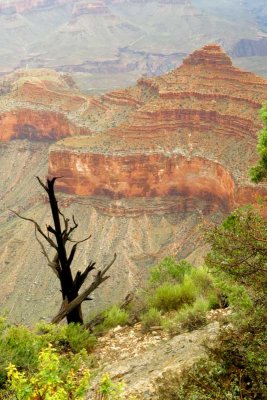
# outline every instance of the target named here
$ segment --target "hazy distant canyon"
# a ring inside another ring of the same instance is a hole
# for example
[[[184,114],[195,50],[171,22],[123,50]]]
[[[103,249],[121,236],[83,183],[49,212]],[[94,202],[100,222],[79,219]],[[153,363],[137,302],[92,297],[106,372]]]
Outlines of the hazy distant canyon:
[[[7,73],[22,68],[46,67],[72,73],[80,88],[91,93],[101,92],[135,83],[136,79],[143,75],[160,75],[181,64],[183,58],[194,50],[209,42],[217,42],[235,59],[235,64],[267,77],[267,8],[265,0],[227,0],[222,2],[205,0],[129,0],[99,0],[0,0],[0,73]]]

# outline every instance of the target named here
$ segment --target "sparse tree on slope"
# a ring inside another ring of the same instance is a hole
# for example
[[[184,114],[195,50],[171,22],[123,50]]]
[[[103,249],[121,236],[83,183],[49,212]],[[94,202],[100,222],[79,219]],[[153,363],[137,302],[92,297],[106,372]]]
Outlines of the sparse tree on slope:
[[[56,324],[66,317],[68,323],[83,323],[83,319],[81,307],[83,301],[90,300],[89,295],[106,280],[109,278],[107,272],[114,262],[116,258],[116,253],[110,263],[96,273],[90,285],[79,294],[79,291],[84,284],[87,277],[95,268],[95,262],[90,261],[82,273],[79,269],[74,278],[72,273],[71,268],[77,248],[80,243],[84,242],[90,238],[89,236],[82,240],[76,241],[72,239],[73,232],[77,229],[78,225],[73,215],[71,222],[59,209],[54,190],[54,185],[57,178],[47,179],[46,185],[37,177],[40,184],[48,195],[53,222],[54,226],[48,225],[45,232],[35,220],[24,217],[15,212],[16,215],[25,220],[32,222],[35,226],[35,235],[37,240],[41,247],[42,251],[48,262],[48,266],[53,270],[60,282],[62,297],[63,301],[59,312],[51,321]],[[43,243],[46,242],[54,249],[55,253],[53,259],[51,259]],[[67,243],[72,243],[70,251],[67,251]]]

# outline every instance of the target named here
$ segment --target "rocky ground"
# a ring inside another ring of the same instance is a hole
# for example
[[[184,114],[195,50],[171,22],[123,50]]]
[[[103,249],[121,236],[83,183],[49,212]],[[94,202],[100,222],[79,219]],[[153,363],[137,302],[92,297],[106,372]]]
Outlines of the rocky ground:
[[[140,322],[131,327],[117,327],[111,330],[105,335],[99,339],[99,343],[94,352],[94,355],[99,362],[100,368],[92,386],[95,391],[100,377],[107,372],[114,382],[124,381],[126,389],[126,399],[131,395],[135,395],[138,399],[145,400],[155,399],[154,394],[154,389],[155,381],[159,378],[167,371],[179,371],[184,367],[191,364],[197,359],[205,354],[205,349],[202,343],[208,340],[210,342],[215,339],[219,330],[221,318],[231,312],[227,309],[208,312],[208,324],[202,328],[191,332],[188,332],[171,337],[164,331],[158,327],[152,328],[150,332],[146,333],[142,333],[142,328]],[[87,400],[94,400],[95,398],[93,389],[88,395]]]

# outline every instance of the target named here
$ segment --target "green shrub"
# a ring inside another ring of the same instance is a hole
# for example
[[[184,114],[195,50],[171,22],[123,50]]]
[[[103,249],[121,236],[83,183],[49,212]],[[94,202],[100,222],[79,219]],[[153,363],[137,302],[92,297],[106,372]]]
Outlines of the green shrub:
[[[21,325],[17,326],[7,325],[2,318],[0,321],[0,387],[3,387],[7,379],[6,368],[9,363],[16,366],[20,370],[24,371],[30,374],[36,370],[38,362],[38,357],[41,350],[45,348],[50,344],[58,351],[62,353],[69,353],[72,357],[73,353],[79,353],[82,349],[86,349],[86,354],[91,350],[96,340],[87,330],[80,325],[71,324],[62,326],[50,324],[40,323],[33,330]],[[62,362],[66,363],[68,358],[63,358]],[[87,362],[92,363],[88,356]]]
[[[267,399],[267,384],[266,380],[267,364],[266,350],[267,346],[266,323],[267,323],[266,300],[267,273],[266,269],[267,259],[267,226],[266,221],[259,212],[251,207],[234,211],[224,222],[221,226],[213,228],[207,235],[208,242],[211,246],[211,251],[207,257],[206,262],[216,278],[216,286],[226,294],[232,308],[232,313],[230,317],[231,325],[222,330],[212,345],[207,348],[207,358],[200,360],[191,367],[186,369],[180,374],[165,374],[158,387],[158,393],[156,397],[159,400],[226,400],[260,400]],[[210,302],[211,292],[208,296]]]
[[[227,296],[227,295],[220,291],[215,290],[215,291],[210,292],[207,297],[207,299],[209,303],[209,310],[212,310],[220,308],[225,308],[229,303]]]
[[[151,327],[156,326],[160,326],[162,322],[162,316],[161,311],[155,308],[150,308],[147,312],[141,315],[141,317],[142,327],[144,331],[148,331]]]
[[[22,369],[26,369],[30,371],[34,369],[38,362],[38,354],[41,349],[43,344],[42,339],[27,328],[21,325],[17,326],[11,326],[5,325],[2,321],[1,326],[0,349],[0,388],[5,382],[7,377],[6,372],[6,368],[9,363],[15,364],[18,368]]]
[[[91,351],[94,346],[96,342],[96,338],[85,328],[81,325],[72,323],[67,325],[57,325],[53,324],[39,323],[36,328],[36,333],[41,336],[43,341],[43,345],[45,346],[51,343],[53,347],[59,350],[69,350],[74,353],[78,353],[82,349],[86,349],[87,352]]]
[[[105,318],[103,324],[103,328],[107,329],[115,327],[119,325],[123,326],[127,324],[129,319],[129,315],[127,311],[120,309],[118,306],[114,305],[103,313]]]
[[[214,292],[214,284],[213,279],[211,275],[206,267],[200,267],[198,268],[192,268],[189,275],[197,289],[198,295],[203,296],[207,296],[212,292]]]
[[[206,316],[207,312],[210,308],[209,300],[204,298],[197,298],[193,304],[189,305],[185,305],[175,313],[170,313],[163,318],[162,319],[162,323],[163,329],[169,333],[172,336],[179,334],[186,331],[191,331],[199,328],[205,325],[207,322]]]
[[[182,282],[185,275],[189,273],[192,268],[191,264],[190,264],[184,260],[178,262],[172,257],[165,257],[159,264],[150,270],[150,276],[149,280],[152,284],[156,284],[157,286],[161,285],[165,283],[173,283]]]
[[[156,289],[155,293],[150,300],[151,306],[163,311],[168,312],[166,311],[177,310],[186,304],[192,304],[196,297],[196,288],[192,280],[187,276],[185,276],[183,283],[174,285],[170,284],[164,284]]]
[[[182,331],[186,330],[191,331],[197,329],[206,324],[207,321],[206,316],[207,312],[209,309],[209,300],[202,298],[198,298],[193,305],[189,305],[184,307],[179,311],[176,319],[180,326]]]
[[[97,391],[97,398],[101,399],[102,400],[117,400],[125,398],[123,394],[124,390],[124,384],[123,382],[119,382],[117,383],[113,382],[108,374],[105,374],[102,378],[100,382],[99,387]]]
[[[77,353],[84,349],[88,352],[90,352],[96,343],[96,338],[87,330],[81,325],[79,324],[74,324],[72,323],[66,326],[66,334],[67,342],[69,345],[71,350],[75,353]]]
[[[7,369],[8,377],[8,382],[7,386],[11,392],[15,394],[18,400],[32,400],[36,399],[55,400],[67,400],[71,399],[80,400],[84,399],[89,387],[89,370],[85,368],[82,362],[77,363],[77,356],[76,359],[76,363],[74,363],[67,369],[62,370],[62,367],[59,354],[49,345],[46,349],[42,349],[38,357],[38,362],[36,371],[31,375],[19,371],[13,364],[9,364]]]

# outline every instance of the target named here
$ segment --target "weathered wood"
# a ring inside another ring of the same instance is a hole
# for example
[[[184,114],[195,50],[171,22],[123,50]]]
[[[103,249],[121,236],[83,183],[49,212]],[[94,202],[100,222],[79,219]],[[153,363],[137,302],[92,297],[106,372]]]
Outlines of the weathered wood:
[[[56,181],[57,177],[48,180],[46,186],[38,176],[38,181],[48,195],[51,212],[54,226],[48,225],[46,228],[47,234],[43,231],[38,223],[33,219],[24,217],[14,211],[13,212],[19,217],[34,224],[35,228],[35,235],[43,253],[47,260],[49,266],[60,281],[62,297],[62,304],[59,312],[51,321],[57,323],[66,317],[68,323],[83,323],[81,304],[84,300],[89,300],[88,296],[107,279],[110,278],[106,274],[109,269],[116,259],[116,254],[110,263],[102,270],[97,273],[91,285],[80,294],[79,291],[84,283],[90,272],[95,269],[95,262],[90,261],[83,272],[78,271],[73,279],[71,268],[78,244],[82,243],[89,239],[91,235],[79,241],[72,240],[71,236],[78,226],[78,224],[72,215],[72,225],[69,220],[59,209],[54,190],[54,185]],[[44,239],[56,252],[51,260],[42,242],[37,234],[41,235],[40,237]],[[67,242],[74,242],[70,252],[68,256],[66,246]]]
[[[54,323],[58,323],[75,309],[79,306],[80,306],[82,302],[86,300],[89,295],[90,294],[95,291],[95,289],[99,287],[101,283],[105,281],[110,277],[105,275],[109,269],[113,264],[114,263],[116,258],[116,254],[114,254],[114,256],[112,260],[102,271],[98,271],[97,275],[95,276],[94,280],[91,284],[83,293],[78,296],[72,301],[61,311],[53,318],[51,322]]]

